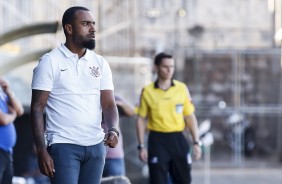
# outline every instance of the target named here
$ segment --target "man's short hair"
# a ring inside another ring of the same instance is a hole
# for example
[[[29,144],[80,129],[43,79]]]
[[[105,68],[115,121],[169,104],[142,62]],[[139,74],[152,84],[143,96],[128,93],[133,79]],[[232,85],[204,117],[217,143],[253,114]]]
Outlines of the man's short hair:
[[[64,32],[65,32],[65,30],[64,26],[67,24],[71,24],[74,18],[75,14],[75,12],[79,10],[90,11],[90,10],[84,7],[78,6],[73,6],[75,7],[71,7],[66,10],[63,15],[62,20],[62,24]]]
[[[156,55],[154,60],[154,64],[158,66],[160,65],[163,59],[167,58],[172,59],[173,58],[172,55],[169,54],[164,52],[162,52]]]

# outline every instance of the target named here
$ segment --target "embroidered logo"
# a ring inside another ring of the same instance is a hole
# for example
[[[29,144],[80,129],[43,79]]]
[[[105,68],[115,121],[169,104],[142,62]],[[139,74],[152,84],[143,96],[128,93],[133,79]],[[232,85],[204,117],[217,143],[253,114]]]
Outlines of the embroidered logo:
[[[99,77],[100,75],[99,71],[99,67],[96,67],[96,69],[93,65],[93,67],[89,67],[90,69],[90,74],[95,77]]]

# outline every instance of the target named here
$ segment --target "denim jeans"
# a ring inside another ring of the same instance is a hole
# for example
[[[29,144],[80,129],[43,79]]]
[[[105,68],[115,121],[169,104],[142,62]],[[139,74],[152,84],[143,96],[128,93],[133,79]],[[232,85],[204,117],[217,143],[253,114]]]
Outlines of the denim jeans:
[[[13,160],[12,153],[5,151],[1,149],[0,150],[0,184],[12,184],[13,170]]]
[[[102,142],[98,144],[91,146],[82,146],[71,144],[66,144],[62,143],[54,144],[48,147],[48,151],[54,161],[55,169],[54,177],[50,179],[52,184],[100,184],[100,182],[105,161],[106,149]]]
[[[124,176],[125,174],[125,168],[124,159],[122,158],[106,158],[103,174],[103,177],[116,176]]]

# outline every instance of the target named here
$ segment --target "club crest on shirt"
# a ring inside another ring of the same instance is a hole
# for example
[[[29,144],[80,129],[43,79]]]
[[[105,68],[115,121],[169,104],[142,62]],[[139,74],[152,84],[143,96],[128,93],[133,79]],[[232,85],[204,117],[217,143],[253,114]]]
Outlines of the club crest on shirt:
[[[96,77],[96,78],[100,76],[99,69],[99,67],[96,67],[92,66],[94,67],[89,67],[90,71],[90,74],[95,77]]]

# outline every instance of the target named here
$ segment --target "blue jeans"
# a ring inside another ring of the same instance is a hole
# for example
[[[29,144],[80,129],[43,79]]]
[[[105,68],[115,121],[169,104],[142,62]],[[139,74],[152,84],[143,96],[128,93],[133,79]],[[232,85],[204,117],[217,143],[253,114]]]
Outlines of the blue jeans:
[[[1,149],[0,150],[0,184],[12,184],[13,170],[13,160],[12,153],[5,151]]]
[[[82,146],[71,144],[64,144],[62,143],[54,144],[48,147],[48,151],[54,161],[55,169],[54,177],[50,179],[52,184],[100,184],[100,182],[105,161],[106,149],[102,142],[92,146]]]
[[[106,158],[103,174],[103,177],[116,176],[124,176],[125,174],[125,168],[124,159],[122,158],[115,158],[117,159],[111,158]]]

